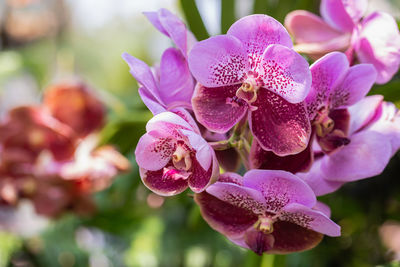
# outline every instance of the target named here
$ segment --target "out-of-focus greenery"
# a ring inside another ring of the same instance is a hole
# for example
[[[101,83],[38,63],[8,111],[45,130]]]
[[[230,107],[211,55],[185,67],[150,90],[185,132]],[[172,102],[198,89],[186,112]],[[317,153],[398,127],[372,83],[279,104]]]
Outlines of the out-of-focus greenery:
[[[130,34],[132,27],[143,27],[142,22],[127,26],[118,21],[90,34],[86,32],[67,28],[59,36],[0,51],[0,87],[9,78],[25,73],[32,75],[40,88],[44,88],[60,73],[74,72],[96,88],[109,109],[109,121],[102,133],[102,142],[115,144],[133,163],[132,171],[117,178],[111,187],[95,195],[98,211],[91,217],[78,217],[69,213],[53,223],[42,233],[33,237],[21,238],[9,233],[0,232],[0,266],[120,266],[187,266],[191,267],[210,266],[226,267],[231,266],[371,266],[400,266],[390,262],[390,256],[382,245],[378,235],[378,227],[388,219],[400,221],[400,156],[396,155],[382,175],[346,185],[337,192],[320,198],[332,208],[332,219],[342,225],[343,235],[338,238],[325,237],[319,246],[310,251],[283,256],[260,256],[233,245],[223,236],[211,229],[203,220],[189,192],[166,199],[156,197],[145,188],[140,180],[133,153],[137,141],[144,132],[144,126],[151,115],[141,102],[137,92],[137,86],[120,54],[126,51],[153,65],[154,56],[148,48],[153,36],[143,30],[139,35]],[[304,9],[318,12],[319,0],[292,1],[254,0],[253,12],[269,14],[282,22],[288,12],[295,9]],[[179,4],[191,29],[199,40],[209,37],[194,0],[181,0]],[[399,73],[389,84],[374,87],[370,94],[383,94],[388,101],[394,101],[400,108],[400,78]],[[233,1],[221,0],[221,32],[226,32],[232,22],[236,20]],[[157,205],[151,204],[154,197]]]

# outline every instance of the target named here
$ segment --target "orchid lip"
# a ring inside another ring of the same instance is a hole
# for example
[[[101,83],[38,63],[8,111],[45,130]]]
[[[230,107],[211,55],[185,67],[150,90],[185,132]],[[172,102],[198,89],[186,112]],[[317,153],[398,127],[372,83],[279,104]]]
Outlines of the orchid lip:
[[[178,145],[177,143],[176,149],[172,156],[172,160],[174,167],[178,169],[179,170],[188,171],[192,166],[191,154],[189,149],[186,144],[183,143],[178,141]]]
[[[254,228],[259,231],[263,232],[265,234],[271,234],[273,231],[274,230],[273,225],[275,221],[275,218],[273,217],[260,216],[256,223],[254,224]]]
[[[316,134],[320,137],[325,137],[325,136],[333,131],[335,124],[333,120],[329,117],[329,110],[326,108],[324,108],[319,111],[318,112],[314,121],[314,123],[316,130]]]
[[[257,75],[251,74],[249,74],[247,78],[244,81],[241,86],[236,92],[236,96],[241,99],[245,100],[248,103],[252,103],[256,101],[257,99],[257,93],[260,87],[260,80]]]

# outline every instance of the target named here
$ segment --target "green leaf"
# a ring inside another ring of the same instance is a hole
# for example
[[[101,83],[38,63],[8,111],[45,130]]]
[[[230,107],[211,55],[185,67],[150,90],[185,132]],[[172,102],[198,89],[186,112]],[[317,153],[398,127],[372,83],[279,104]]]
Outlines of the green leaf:
[[[221,33],[226,33],[231,25],[236,21],[235,12],[235,0],[221,0]]]
[[[181,7],[183,11],[186,20],[190,29],[198,40],[202,40],[206,39],[210,36],[209,35],[206,29],[200,14],[196,5],[195,0],[180,0]]]
[[[370,92],[369,95],[372,95],[379,94],[384,96],[385,101],[389,101],[395,103],[397,107],[400,107],[400,80],[395,80],[391,82],[384,85],[379,86],[375,86]]]

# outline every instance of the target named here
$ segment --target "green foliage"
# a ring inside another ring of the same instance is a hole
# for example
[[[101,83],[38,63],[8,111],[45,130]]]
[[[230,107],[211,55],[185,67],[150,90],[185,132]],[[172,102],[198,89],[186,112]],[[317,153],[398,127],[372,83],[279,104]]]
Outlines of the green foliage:
[[[195,2],[195,0],[180,0],[180,4],[184,14],[186,20],[190,29],[198,40],[203,40],[209,37],[209,35],[205,27]]]

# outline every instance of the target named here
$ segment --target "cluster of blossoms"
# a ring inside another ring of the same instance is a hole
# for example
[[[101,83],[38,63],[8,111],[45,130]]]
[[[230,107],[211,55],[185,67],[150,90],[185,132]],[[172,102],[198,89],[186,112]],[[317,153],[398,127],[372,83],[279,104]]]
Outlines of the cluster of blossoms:
[[[91,193],[105,189],[119,172],[129,170],[130,162],[111,146],[105,146],[97,147],[97,139],[96,134],[103,126],[105,119],[105,109],[103,105],[85,85],[80,83],[65,83],[52,86],[46,91],[41,105],[23,106],[12,108],[0,122],[0,207],[16,206],[23,199],[31,200],[38,214],[50,217],[56,217],[68,210],[83,214],[91,213],[95,207],[90,197]]]
[[[331,220],[329,207],[316,200],[316,196],[333,192],[345,183],[375,176],[382,172],[390,159],[400,147],[400,114],[394,104],[383,101],[382,95],[366,96],[374,83],[388,82],[398,70],[400,61],[400,34],[393,18],[384,13],[374,13],[362,19],[367,1],[321,0],[321,13],[324,20],[305,11],[296,11],[288,15],[285,23],[298,42],[295,48],[287,30],[276,20],[266,15],[253,15],[242,18],[233,24],[225,35],[218,35],[198,42],[178,18],[165,9],[144,14],[159,31],[172,39],[176,48],[168,48],[162,56],[160,64],[151,68],[141,61],[127,54],[122,55],[130,68],[130,72],[140,84],[139,93],[144,103],[154,115],[145,128],[147,132],[139,141],[135,153],[143,183],[152,191],[163,196],[177,195],[189,187],[195,194],[193,199],[200,206],[201,214],[211,227],[226,236],[234,243],[257,253],[288,253],[310,249],[319,243],[324,235],[340,236],[340,227]],[[297,53],[296,49],[317,60],[310,66],[306,59]],[[247,171],[243,177],[236,173],[241,163]]]

